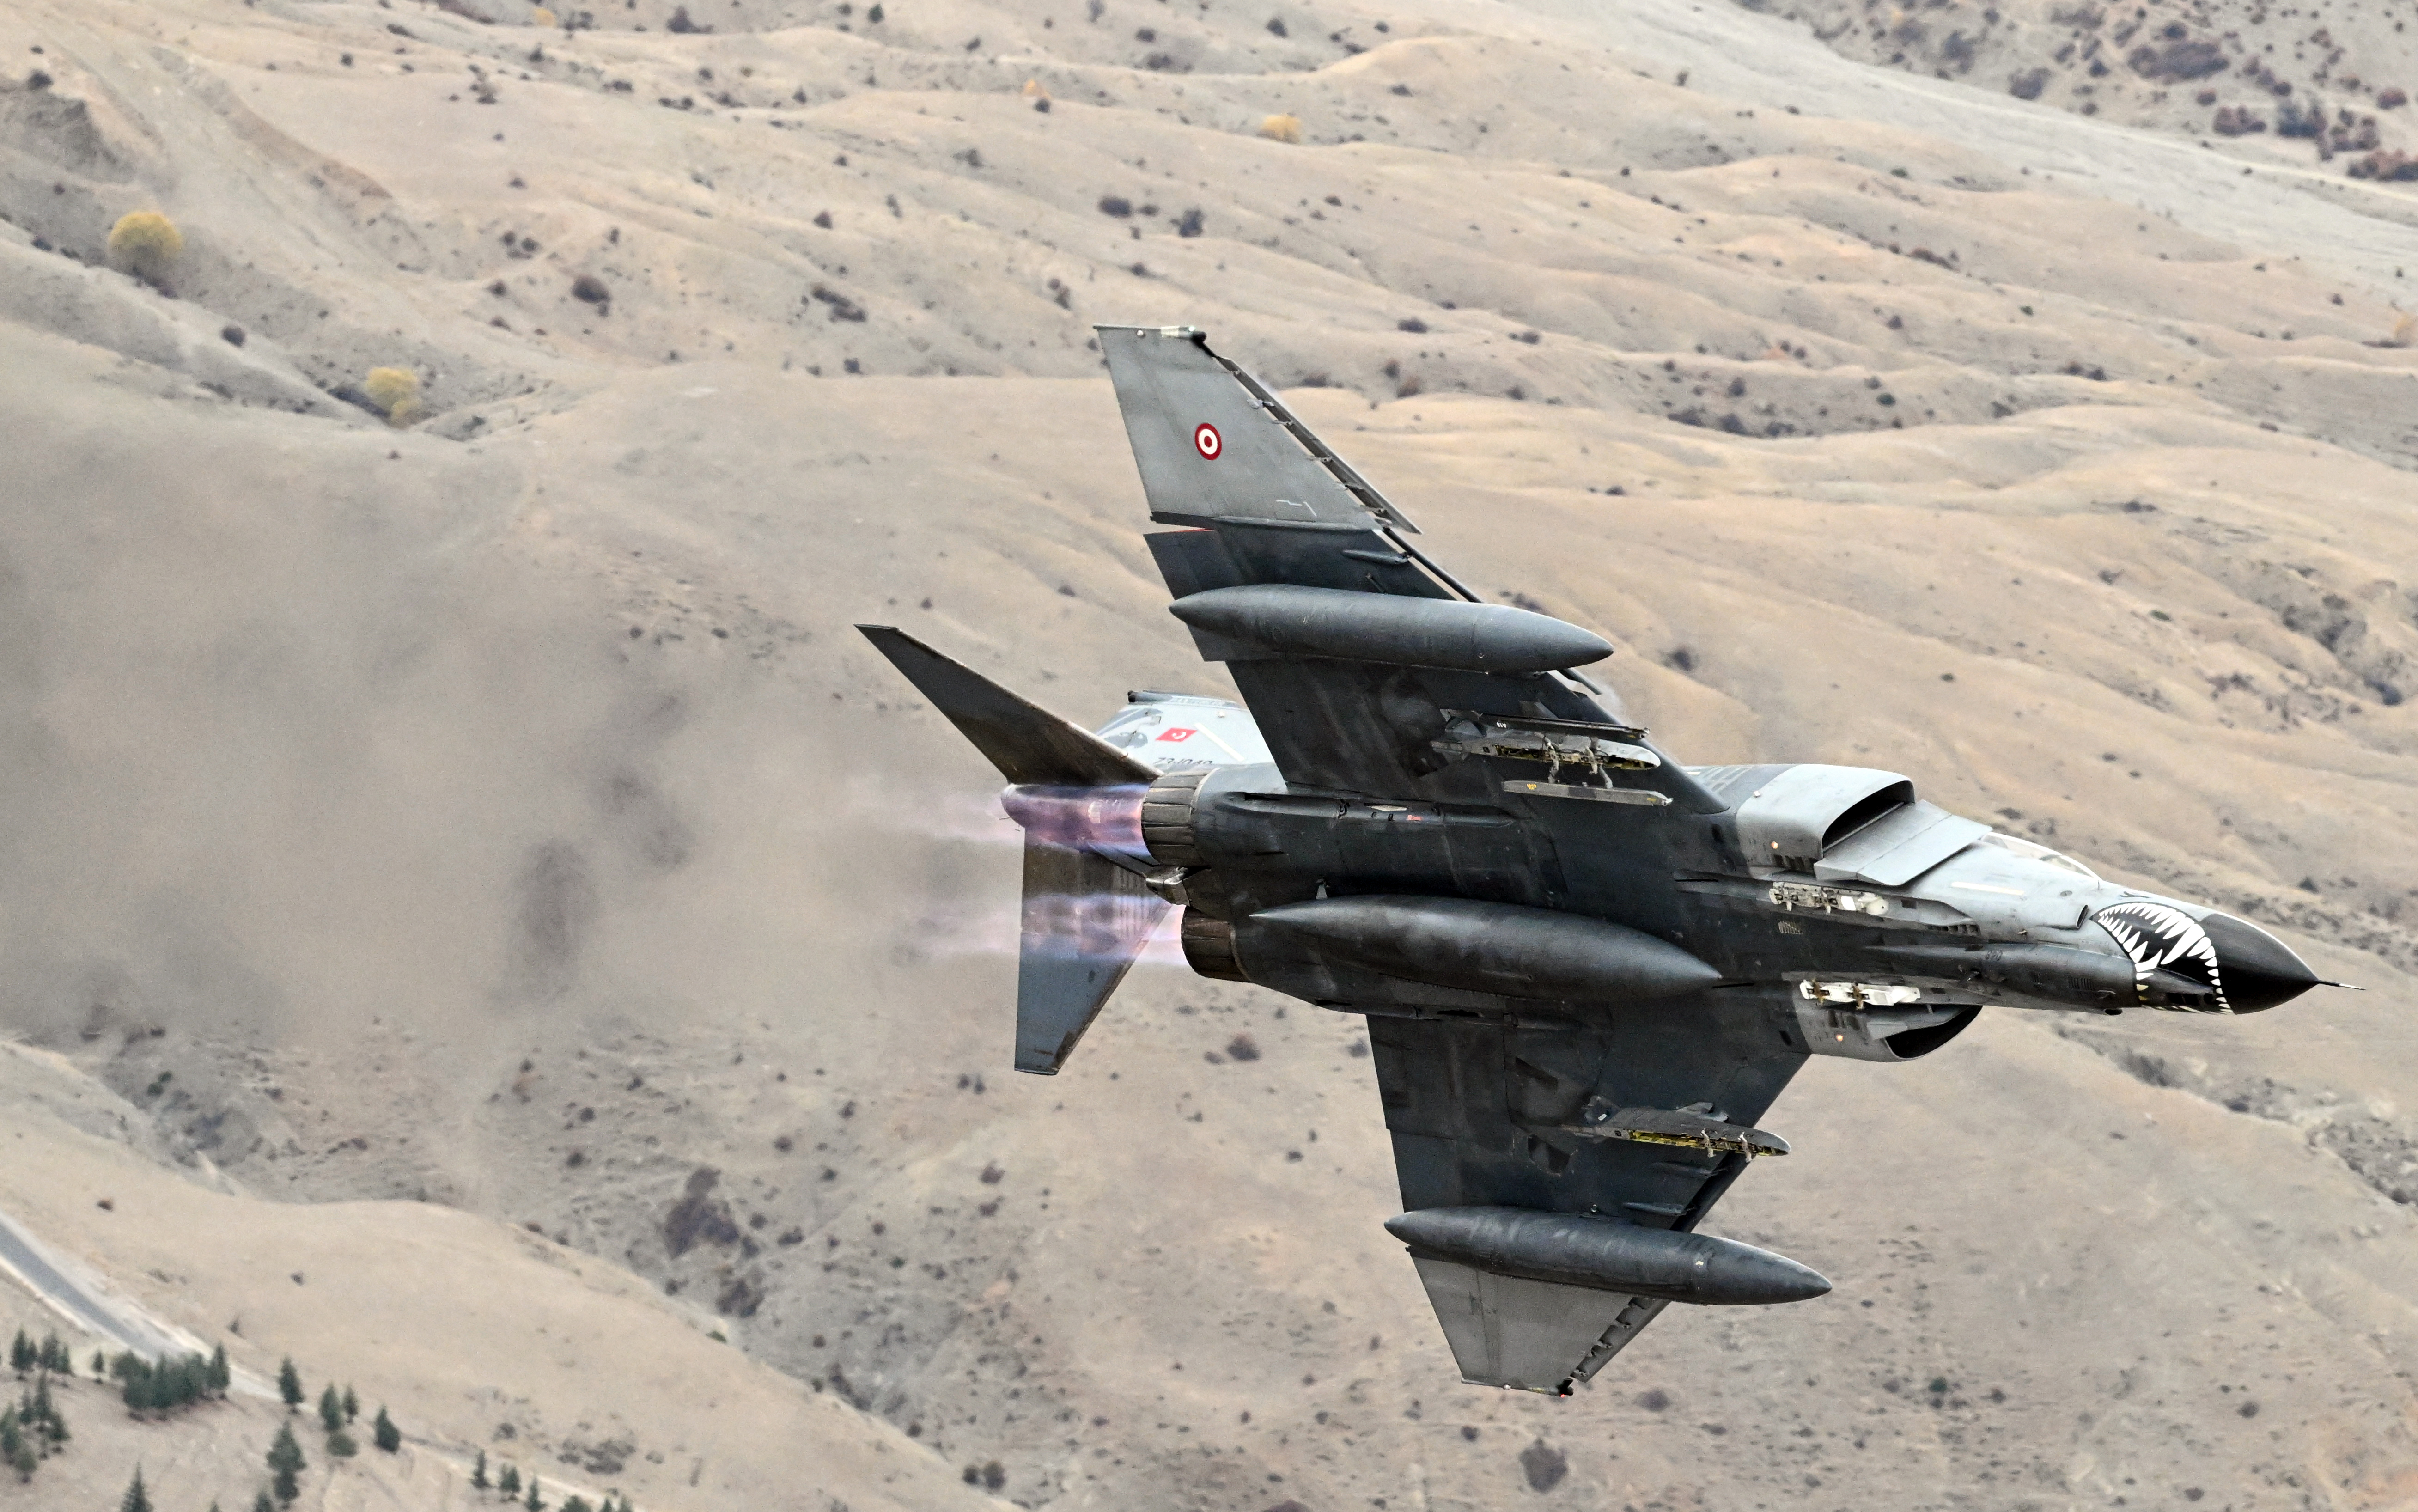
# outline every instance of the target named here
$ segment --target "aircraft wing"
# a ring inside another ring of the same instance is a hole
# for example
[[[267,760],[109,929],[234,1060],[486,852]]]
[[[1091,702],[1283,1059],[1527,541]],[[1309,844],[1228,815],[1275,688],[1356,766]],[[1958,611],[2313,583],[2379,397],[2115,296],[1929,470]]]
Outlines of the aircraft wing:
[[[1099,328],[1099,334],[1154,520],[1188,527],[1146,538],[1172,595],[1179,601],[1214,590],[1269,585],[1467,603],[1477,598],[1406,540],[1416,529],[1391,503],[1320,440],[1261,381],[1209,348],[1201,333],[1188,328]],[[1566,672],[1518,674],[1334,659],[1232,638],[1194,624],[1203,658],[1226,664],[1277,764],[1293,785],[1377,796],[1494,803],[1500,795],[1480,763],[1452,763],[1434,748],[1446,732],[1447,710],[1616,725],[1583,679]],[[1673,763],[1637,780],[1702,813],[1722,808]],[[1521,619],[1519,611],[1489,605],[1489,613]]]
[[[1404,1209],[1503,1207],[1603,1215],[1651,1228],[1691,1231],[1757,1153],[1784,1153],[1785,1144],[1752,1128],[1806,1057],[1780,1042],[1764,1002],[1715,992],[1588,1016],[1590,1023],[1525,1020],[1517,1027],[1463,1019],[1368,1018],[1385,1122],[1392,1138]],[[1420,1252],[1414,1241],[1413,1258],[1466,1381],[1562,1395],[1595,1374],[1663,1308],[1665,1302],[1485,1270]]]
[[[1599,707],[1567,656],[1494,664],[1419,637],[1429,619],[1524,632],[1530,619],[1590,641],[1583,631],[1515,610],[1484,605],[1407,541],[1409,522],[1258,382],[1186,328],[1100,328],[1101,341],[1155,521],[1184,527],[1147,539],[1204,658],[1226,664],[1290,789],[1428,804],[1475,819],[1509,811],[1537,817],[1500,855],[1473,840],[1460,881],[1477,897],[1551,908],[1571,851],[1665,867],[1636,804],[1710,816],[1726,806],[1658,752],[1624,763],[1617,785],[1574,788],[1557,762],[1455,758],[1480,739],[1602,741],[1633,754],[1645,740]],[[1637,1007],[1529,1002],[1513,1024],[1432,1016],[1438,1004],[1363,976],[1357,986],[1294,994],[1367,1014],[1408,1220],[1533,1221],[1593,1214],[1629,1226],[1690,1231],[1747,1163],[1758,1118],[1803,1058],[1776,1034],[1768,1006],[1710,993]],[[1521,1274],[1519,1265],[1457,1259],[1402,1230],[1467,1379],[1558,1394],[1593,1375],[1664,1303]],[[1340,603],[1343,618],[1385,628],[1375,655],[1245,618],[1242,635],[1192,608],[1239,594],[1257,602]]]
[[[1409,521],[1290,413],[1264,385],[1209,348],[1201,333],[1186,328],[1103,328],[1099,333],[1154,520],[1190,527],[1146,538],[1171,592],[1179,600],[1211,589],[1274,584],[1437,600],[1473,598],[1408,543]],[[1517,691],[1487,675],[1289,655],[1195,629],[1204,658],[1225,662],[1281,771],[1298,786],[1354,790],[1383,797],[1442,796],[1455,785],[1430,743],[1445,734],[1444,708],[1518,710],[1521,702],[1543,703],[1563,718],[1602,722],[1607,716],[1571,681],[1553,677],[1525,678]]]

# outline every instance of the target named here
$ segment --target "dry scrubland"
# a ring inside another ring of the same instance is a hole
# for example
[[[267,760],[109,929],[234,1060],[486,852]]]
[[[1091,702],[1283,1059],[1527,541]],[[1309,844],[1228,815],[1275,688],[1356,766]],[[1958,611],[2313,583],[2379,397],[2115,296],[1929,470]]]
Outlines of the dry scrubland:
[[[1844,59],[1804,24],[1724,5],[904,0],[871,8],[766,3],[530,8],[37,0],[0,16],[0,726],[6,1022],[36,1049],[10,1057],[0,1206],[256,1373],[283,1354],[389,1403],[419,1440],[328,1504],[458,1505],[458,1459],[481,1445],[659,1506],[1388,1507],[2389,1507],[2418,1492],[2418,631],[2416,198],[2269,133],[2200,142],[2182,93],[2012,99],[1993,70],[2057,65],[2049,23],[2012,4],[1965,84]],[[2325,971],[2368,985],[2241,1021],[1998,1016],[1912,1067],[1815,1063],[1773,1115],[1798,1153],[1755,1170],[1715,1226],[1816,1263],[1839,1290],[1797,1308],[1670,1316],[1588,1393],[1560,1404],[1462,1388],[1385,1218],[1392,1184],[1357,1023],[1145,966],[1060,1079],[1006,1075],[1014,845],[979,762],[845,628],[891,618],[1075,715],[1096,719],[1131,685],[1212,690],[1139,547],[1140,495],[1088,331],[1091,320],[1201,323],[1384,485],[1474,583],[1606,631],[1629,708],[1689,758],[1870,760],[1911,772],[1932,798],[2279,927]],[[0,1505],[112,1496],[139,1452],[164,1508],[244,1504],[271,1412],[240,1400],[170,1428],[75,1410],[76,1446]],[[2326,99],[2413,72],[2404,34],[2345,16]],[[114,226],[163,213],[183,247],[142,265]]]
[[[2278,7],[2266,0],[2196,0],[2127,6],[2087,0],[2016,0],[1977,6],[1962,0],[1924,0],[1904,6],[1824,0],[1781,6],[1767,0],[1738,0],[1748,8],[1804,21],[1846,55],[1959,80],[2134,125],[2183,131],[2198,139],[2273,137],[2265,161],[2323,163],[2353,178],[2418,181],[2418,114],[2409,107],[2418,82],[2418,36],[2404,7],[2344,0]]]

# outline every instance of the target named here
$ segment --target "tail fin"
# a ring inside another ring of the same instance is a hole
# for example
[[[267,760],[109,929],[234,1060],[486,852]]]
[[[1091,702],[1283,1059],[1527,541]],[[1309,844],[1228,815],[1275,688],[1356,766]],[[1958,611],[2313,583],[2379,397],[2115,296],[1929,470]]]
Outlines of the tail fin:
[[[1068,805],[1041,793],[1009,810],[1026,825],[1015,1059],[1016,1070],[1054,1076],[1142,950],[1170,907],[1144,886],[1137,861],[1080,843],[1083,826],[1050,821]],[[1135,802],[1158,773],[1101,739],[1047,711],[892,627],[860,625],[859,629],[1014,785],[1060,790],[1058,798],[1078,798],[1065,789],[1130,788]]]
[[[1014,785],[1083,787],[1153,783],[1158,773],[1096,736],[1037,707],[893,627],[860,624],[857,628]]]

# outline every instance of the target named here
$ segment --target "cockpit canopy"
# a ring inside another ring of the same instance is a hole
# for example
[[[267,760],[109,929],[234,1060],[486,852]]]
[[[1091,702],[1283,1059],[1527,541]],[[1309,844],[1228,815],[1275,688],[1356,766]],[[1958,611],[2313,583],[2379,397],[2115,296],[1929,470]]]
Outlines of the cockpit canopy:
[[[2103,880],[2095,871],[2074,858],[2025,838],[1993,832],[1981,837],[1979,843],[1992,846],[2026,859],[2034,860],[2094,881]]]

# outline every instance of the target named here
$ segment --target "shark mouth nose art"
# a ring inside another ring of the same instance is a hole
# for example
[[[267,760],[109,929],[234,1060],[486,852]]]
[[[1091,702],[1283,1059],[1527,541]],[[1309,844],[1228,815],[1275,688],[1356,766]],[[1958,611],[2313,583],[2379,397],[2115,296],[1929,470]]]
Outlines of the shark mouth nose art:
[[[2291,950],[2263,929],[2218,912],[2196,920],[2175,905],[2135,898],[2103,909],[2093,918],[2132,961],[2146,1004],[2152,977],[2181,978],[2205,990],[2198,1002],[2169,1000],[2153,1005],[2200,1012],[2250,1013],[2276,1006],[2319,984],[2317,976]]]

